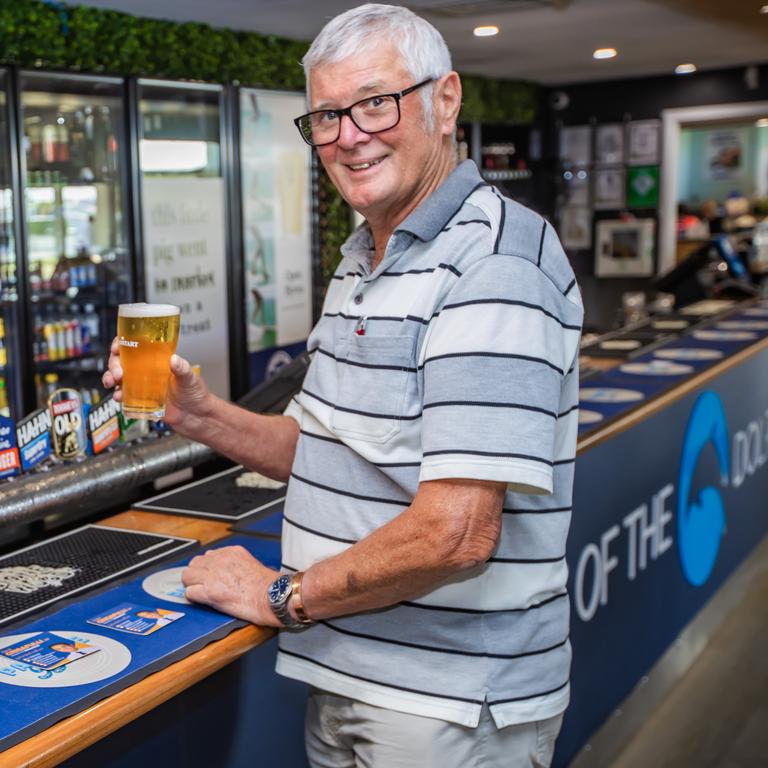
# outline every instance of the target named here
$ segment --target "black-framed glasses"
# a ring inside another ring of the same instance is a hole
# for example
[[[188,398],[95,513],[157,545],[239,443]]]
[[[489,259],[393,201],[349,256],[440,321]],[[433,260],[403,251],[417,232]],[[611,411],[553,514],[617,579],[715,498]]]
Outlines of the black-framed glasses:
[[[357,128],[365,133],[372,134],[388,130],[396,126],[400,120],[400,99],[422,87],[432,82],[436,78],[430,78],[396,93],[382,94],[367,97],[345,108],[314,111],[296,118],[294,122],[305,142],[311,146],[316,147],[332,144],[337,141],[340,135],[342,116],[348,116]]]

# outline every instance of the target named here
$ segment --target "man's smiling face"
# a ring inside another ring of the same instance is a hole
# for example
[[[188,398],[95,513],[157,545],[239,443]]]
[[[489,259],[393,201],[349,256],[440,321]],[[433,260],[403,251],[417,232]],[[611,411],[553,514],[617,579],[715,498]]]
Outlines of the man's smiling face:
[[[393,229],[424,197],[423,191],[429,189],[431,174],[440,164],[442,139],[439,131],[426,132],[421,94],[417,91],[402,98],[400,102],[401,121],[393,128],[376,134],[368,134],[358,129],[347,115],[342,118],[338,142],[317,148],[318,155],[333,182],[346,201],[372,223],[383,224]],[[359,54],[338,62],[319,65],[310,72],[311,110],[341,109],[369,96],[398,92],[415,84],[415,80],[405,67],[397,47],[390,43],[369,52]]]

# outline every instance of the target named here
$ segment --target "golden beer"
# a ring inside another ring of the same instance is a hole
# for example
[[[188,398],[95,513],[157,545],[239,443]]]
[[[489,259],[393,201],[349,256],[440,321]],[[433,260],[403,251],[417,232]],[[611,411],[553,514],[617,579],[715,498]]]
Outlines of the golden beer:
[[[123,401],[122,407],[124,415],[129,418],[162,419],[165,414],[165,400],[170,377],[169,359],[175,352],[178,340],[180,323],[180,309],[172,305],[139,303],[119,305],[118,320],[118,339],[123,377],[122,385]]]

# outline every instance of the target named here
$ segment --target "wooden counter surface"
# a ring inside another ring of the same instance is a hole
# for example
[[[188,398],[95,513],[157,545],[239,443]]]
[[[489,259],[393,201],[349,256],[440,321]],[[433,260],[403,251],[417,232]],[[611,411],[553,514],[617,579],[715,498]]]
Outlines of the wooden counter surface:
[[[98,702],[82,712],[60,721],[43,732],[5,751],[0,754],[0,768],[46,768],[55,766],[86,748],[220,669],[273,636],[273,629],[248,626],[234,631],[224,638],[211,643],[204,648],[129,687]],[[228,535],[228,524],[195,518],[132,510],[101,521],[105,525],[198,539],[203,545]]]

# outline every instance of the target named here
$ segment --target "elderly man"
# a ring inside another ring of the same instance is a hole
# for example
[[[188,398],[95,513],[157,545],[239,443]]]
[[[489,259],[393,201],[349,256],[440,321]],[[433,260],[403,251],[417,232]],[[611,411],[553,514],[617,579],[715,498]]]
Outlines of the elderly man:
[[[462,89],[443,39],[432,26],[402,7],[368,4],[339,15],[322,30],[304,59],[311,111],[295,121],[346,201],[366,218],[342,248],[343,258],[328,290],[321,318],[307,342],[313,358],[301,391],[282,416],[251,414],[211,395],[184,359],[172,357],[172,397],[165,417],[178,433],[201,440],[245,465],[288,482],[282,541],[283,575],[275,573],[238,548],[221,548],[194,559],[183,575],[188,597],[257,624],[289,627],[280,636],[277,672],[311,684],[305,739],[312,766],[548,766],[570,691],[565,546],[570,514],[577,420],[578,353],[582,308],[573,273],[550,225],[483,182],[471,161],[457,166],[454,136]],[[105,385],[119,383],[122,374],[115,345]]]

